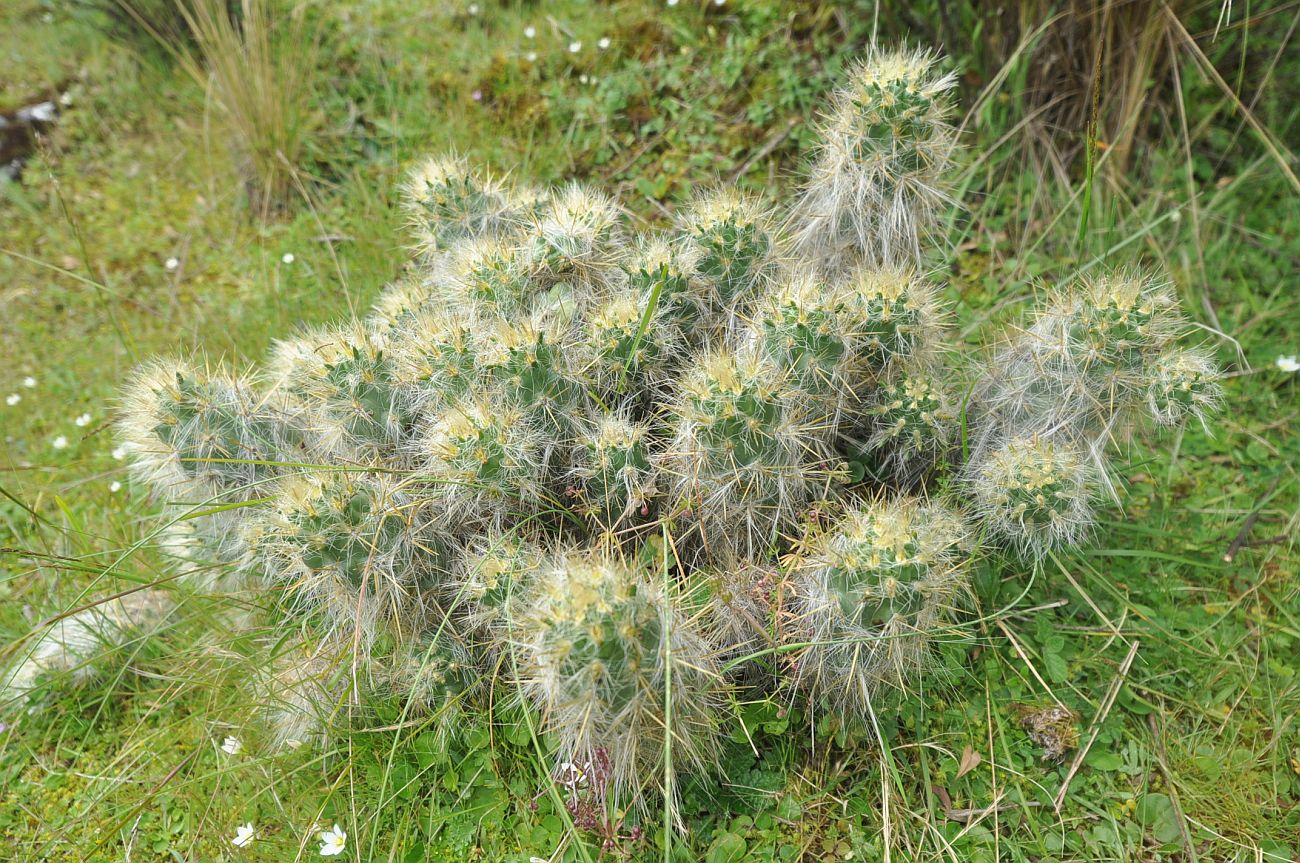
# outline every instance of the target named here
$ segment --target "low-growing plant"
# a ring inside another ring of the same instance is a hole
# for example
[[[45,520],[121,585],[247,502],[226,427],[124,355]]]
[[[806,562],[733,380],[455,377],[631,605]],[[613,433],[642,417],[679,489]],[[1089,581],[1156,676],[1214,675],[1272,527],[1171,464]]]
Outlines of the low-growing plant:
[[[653,790],[673,804],[678,774],[714,770],[722,746],[720,713],[738,688],[806,702],[805,716],[834,713],[848,724],[870,723],[890,692],[905,692],[967,608],[973,558],[1038,560],[1086,538],[1100,495],[1117,494],[1115,442],[1147,422],[1167,427],[1206,417],[1219,401],[1218,372],[1207,352],[1177,346],[1188,328],[1165,281],[1131,269],[1056,284],[1027,324],[985,356],[958,363],[945,322],[943,291],[923,256],[947,201],[954,146],[948,76],[931,53],[875,50],[854,71],[834,102],[803,191],[786,209],[731,189],[701,193],[662,234],[637,236],[608,196],[576,185],[545,193],[485,173],[458,156],[435,158],[411,172],[405,198],[413,239],[412,265],[362,319],[281,341],[263,373],[249,376],[190,360],[147,364],[128,389],[119,428],[136,470],[170,512],[166,548],[179,560],[222,560],[233,580],[266,596],[258,615],[284,642],[255,694],[285,740],[326,733],[371,699],[398,698],[454,734],[454,717],[502,703],[523,705],[566,781],[598,773],[602,800],[639,809]],[[11,685],[33,689],[64,633],[49,630]],[[206,576],[188,582],[201,591],[229,585]]]

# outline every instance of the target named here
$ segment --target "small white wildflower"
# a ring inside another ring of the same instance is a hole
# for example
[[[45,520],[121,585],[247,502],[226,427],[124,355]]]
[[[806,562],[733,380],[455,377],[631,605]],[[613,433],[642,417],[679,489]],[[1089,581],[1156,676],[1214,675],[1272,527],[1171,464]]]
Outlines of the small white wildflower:
[[[474,16],[478,15],[480,10],[478,4],[470,4],[467,10],[469,15]]]
[[[91,416],[90,413],[83,413],[75,418],[74,422],[77,427],[83,427],[89,424],[91,420]]]
[[[21,401],[21,395],[14,393],[6,396],[6,405],[13,406],[17,404]]]
[[[674,7],[678,4],[678,0],[667,0],[667,5],[670,7]]]
[[[530,25],[523,30],[525,38],[529,39],[533,39],[536,34],[536,28]]]
[[[250,844],[255,839],[255,830],[253,824],[250,822],[237,826],[236,835],[230,841],[236,847],[242,848]]]
[[[55,450],[62,450],[68,446],[68,438],[62,434],[53,439],[52,445]]]
[[[715,6],[722,6],[725,4],[725,0],[713,0]]]
[[[337,856],[345,850],[347,835],[337,823],[328,831],[322,831],[318,834],[318,838],[321,843],[319,850],[320,857]]]
[[[1300,370],[1300,362],[1295,355],[1280,355],[1275,359],[1275,364],[1278,369],[1287,373],[1294,373]]]
[[[577,53],[581,50],[582,46],[581,41],[576,40],[569,43],[568,47],[569,53]]]
[[[59,100],[60,105],[66,107],[72,106],[75,100],[71,91],[65,91],[60,95]]]
[[[232,756],[239,754],[242,749],[242,744],[240,740],[233,736],[226,736],[221,746],[221,750]]]
[[[111,457],[115,460],[121,461],[125,457],[126,453],[125,447],[121,446],[117,446],[111,452]]]
[[[28,388],[34,388],[37,382],[35,378],[31,376],[28,376],[23,379],[22,383],[23,387]]]
[[[180,263],[178,258],[174,257],[168,257],[165,262],[165,268],[170,271],[174,271],[178,268]]]
[[[555,781],[559,784],[571,790],[586,784],[587,772],[584,768],[570,762],[563,762],[556,768]]]
[[[603,37],[597,41],[597,45],[598,49],[605,50],[609,48],[611,44],[611,41],[609,37]]]
[[[109,489],[110,493],[116,493],[121,490],[122,486],[121,482],[116,480],[110,483]]]
[[[295,255],[292,253],[285,253],[282,257],[282,262],[287,265],[294,263],[295,259]]]
[[[537,61],[538,55],[536,51],[529,51],[526,55],[526,60],[531,63]]]
[[[589,78],[587,74],[583,74],[579,76],[579,83],[585,85],[589,83]]]

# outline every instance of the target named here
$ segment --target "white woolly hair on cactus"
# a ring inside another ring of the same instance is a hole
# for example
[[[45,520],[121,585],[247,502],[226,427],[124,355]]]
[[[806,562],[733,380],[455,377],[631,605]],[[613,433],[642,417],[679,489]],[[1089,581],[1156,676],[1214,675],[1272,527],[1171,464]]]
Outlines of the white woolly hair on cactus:
[[[404,715],[429,718],[428,729],[443,740],[442,745],[464,723],[468,704],[484,686],[472,645],[463,639],[457,627],[448,619],[434,623],[418,637],[399,642],[372,683],[377,696],[396,699]]]
[[[849,512],[838,525],[807,540],[807,552],[796,562],[791,578],[787,624],[789,640],[805,645],[796,655],[796,680],[828,709],[859,720],[869,717],[874,698],[885,688],[908,690],[925,666],[933,642],[952,626],[951,616],[968,587],[963,552],[967,534],[959,516],[941,505],[907,497],[871,501]]]
[[[925,363],[913,363],[881,381],[871,394],[864,411],[866,418],[864,449],[882,458],[888,474],[900,478],[903,484],[910,484],[918,474],[931,466],[938,457],[953,446],[959,425],[959,407],[948,382],[940,377],[941,372]]]
[[[1147,395],[1147,407],[1157,425],[1179,427],[1194,418],[1208,432],[1207,417],[1221,409],[1223,396],[1220,380],[1222,375],[1212,355],[1203,348],[1171,350],[1157,357],[1151,367]]]
[[[1077,444],[1043,437],[1014,437],[967,466],[967,481],[973,513],[985,523],[995,537],[1008,543],[1027,559],[1039,560],[1061,547],[1081,543],[1093,525],[1092,501],[1099,480],[1093,463]]]
[[[511,638],[513,622],[521,618],[529,592],[541,573],[546,560],[541,547],[512,530],[491,530],[470,539],[445,587],[446,603],[460,618],[469,633],[492,654],[499,655],[502,648]]]
[[[432,255],[465,238],[494,232],[500,228],[511,210],[512,198],[509,185],[470,165],[468,161],[454,153],[429,158],[412,169],[403,188],[403,205],[408,217],[411,233],[415,237],[417,253]]]
[[[175,607],[173,597],[165,591],[145,589],[90,606],[58,620],[32,635],[30,642],[16,651],[17,661],[8,667],[0,667],[0,703],[11,698],[29,699],[38,692],[44,678],[58,676],[76,686],[82,686],[94,680],[102,673],[104,656],[122,648],[135,638],[145,638],[157,631],[168,619]]]
[[[1026,327],[1002,350],[977,391],[976,403],[999,424],[1026,433],[1056,434],[1063,431],[1084,438],[1108,437],[1116,424],[1131,417],[1132,408],[1146,400],[1151,363],[1183,333],[1187,326],[1167,283],[1151,274],[1137,271],[1121,271],[1092,277],[1054,289]]]
[[[553,194],[550,204],[536,217],[528,229],[527,238],[532,277],[542,291],[563,282],[583,294],[601,293],[618,273],[618,261],[625,242],[621,212],[615,202],[605,194],[578,183],[572,183]]]
[[[276,471],[275,463],[293,436],[287,428],[288,411],[274,399],[258,395],[250,378],[236,375],[221,367],[210,368],[200,362],[158,358],[135,371],[123,394],[117,430],[134,475],[167,500],[186,500],[193,503],[243,501],[262,495],[261,484]]]
[[[458,309],[429,309],[413,312],[390,332],[386,349],[392,369],[392,376],[415,416],[437,410],[466,395],[479,384],[482,375],[480,341],[475,334],[482,324]]]
[[[670,304],[662,304],[658,298],[629,284],[615,289],[589,311],[581,343],[576,350],[587,368],[582,376],[590,380],[599,392],[613,400],[627,394],[659,393],[675,376],[688,350],[687,339]]]
[[[262,724],[269,732],[271,746],[276,749],[291,746],[322,744],[335,720],[347,706],[354,693],[349,672],[350,643],[295,635],[285,639],[282,633],[269,633],[259,640],[260,661],[250,663],[249,701],[254,704]]]
[[[273,392],[300,410],[303,436],[308,453],[325,463],[347,462],[374,466],[393,456],[409,439],[414,415],[393,375],[392,364],[383,346],[360,322],[348,325],[323,328],[275,344],[269,366]]]
[[[363,320],[367,330],[378,344],[385,345],[391,333],[408,322],[410,318],[428,309],[441,299],[441,289],[425,274],[417,272],[407,272],[384,288]]]
[[[580,511],[602,530],[612,534],[625,530],[642,521],[650,514],[650,506],[658,492],[655,459],[650,428],[647,424],[632,421],[625,414],[615,413],[588,419],[579,431],[569,473],[569,483],[578,499]]]
[[[827,420],[788,377],[767,360],[752,353],[723,350],[707,354],[690,363],[674,401],[667,408],[672,439],[661,461],[675,510],[695,526],[707,553],[758,557],[794,522],[800,508],[826,492],[832,478],[833,459],[825,444]]]
[[[304,618],[332,639],[355,643],[364,655],[384,636],[409,637],[425,624],[430,614],[430,588],[444,578],[448,563],[424,511],[430,504],[413,497],[406,486],[392,475],[311,469],[284,477],[267,511],[260,513],[246,525],[244,541],[261,566],[267,584],[282,595],[279,604],[290,616]]]
[[[531,320],[509,321],[502,320],[480,333],[480,362],[491,382],[491,389],[506,404],[523,412],[542,428],[549,431],[548,445],[574,428],[575,410],[586,403],[586,391],[582,377],[580,352],[571,348],[573,339],[570,328],[544,317],[536,317]]]
[[[437,505],[449,525],[465,529],[502,528],[514,515],[539,511],[549,494],[548,438],[524,412],[512,403],[473,393],[431,416],[416,442],[414,458],[422,464],[418,475],[434,484]]]
[[[483,236],[467,239],[455,245],[449,252],[443,272],[444,298],[451,307],[465,311],[473,310],[483,315],[514,315],[528,308],[538,287],[530,271],[533,266],[529,249],[511,239],[494,236]]]
[[[678,220],[678,230],[691,246],[697,274],[709,289],[712,315],[725,315],[728,324],[733,324],[746,303],[763,294],[779,270],[781,241],[771,216],[770,208],[760,199],[746,195],[731,187],[720,187],[700,192],[690,200]]]
[[[879,373],[889,371],[897,364],[926,357],[941,329],[945,310],[936,285],[909,267],[859,266],[848,272],[843,286],[855,328],[854,343],[857,349],[859,368],[865,376],[859,380],[859,386],[869,387]]]
[[[755,304],[740,340],[750,350],[765,358],[812,402],[822,405],[830,420],[828,428],[838,427],[842,411],[855,407],[860,397],[857,391],[863,376],[862,364],[866,346],[862,341],[866,334],[854,294],[812,273],[788,273],[779,278],[766,295]]]
[[[655,297],[656,312],[681,329],[689,336],[698,340],[696,326],[706,315],[712,301],[711,284],[699,273],[699,261],[703,252],[699,245],[684,237],[640,236],[629,253],[624,267],[627,277],[627,288],[637,296],[639,305],[647,306],[651,297]]]
[[[938,71],[939,55],[929,51],[872,48],[867,57],[850,71],[848,84],[833,95],[831,109],[821,124],[809,175],[787,223],[801,257],[834,269],[859,259],[876,265],[914,264],[920,260],[922,241],[933,234],[940,213],[950,202],[950,171],[956,135],[949,121],[953,110],[950,95],[957,77]]]
[[[677,775],[697,775],[715,770],[720,747],[719,722],[726,691],[714,649],[694,618],[682,614],[660,578],[653,578],[615,559],[598,555],[571,555],[550,561],[531,593],[530,604],[516,628],[515,652],[522,694],[542,713],[543,728],[557,739],[557,760],[583,768],[597,762],[608,763],[611,802],[645,808],[643,788],[664,778],[665,735],[672,734],[672,767]]]
[[[724,558],[716,565],[703,569],[700,576],[705,604],[702,616],[704,628],[718,649],[720,659],[737,660],[775,647],[775,595],[781,579],[777,566],[764,562],[755,562],[739,558]]]

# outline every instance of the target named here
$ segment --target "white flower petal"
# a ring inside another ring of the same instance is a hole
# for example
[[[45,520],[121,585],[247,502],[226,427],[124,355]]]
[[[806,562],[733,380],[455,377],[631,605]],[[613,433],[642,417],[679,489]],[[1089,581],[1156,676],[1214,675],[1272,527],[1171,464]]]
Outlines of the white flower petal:
[[[535,27],[529,25],[524,30],[524,34],[525,38],[529,39],[533,39],[535,37],[536,33]]]
[[[581,50],[582,46],[581,41],[576,40],[569,43],[568,47],[569,53],[577,53]]]
[[[35,378],[31,376],[28,376],[23,379],[22,384],[25,388],[34,388],[37,382]]]
[[[1280,355],[1275,359],[1275,364],[1278,369],[1287,373],[1294,373],[1300,370],[1300,362],[1295,355]]]
[[[292,253],[285,253],[282,257],[282,263],[288,265],[294,263],[295,259],[295,255]]]
[[[165,268],[170,271],[176,270],[179,266],[180,263],[177,257],[168,257],[165,262]]]
[[[319,832],[318,837],[320,842],[319,853],[322,857],[337,856],[345,851],[347,835],[336,822],[331,830]]]
[[[226,736],[221,746],[222,751],[230,755],[238,755],[242,749],[242,742],[237,738],[233,736]]]
[[[53,439],[52,445],[55,450],[62,450],[68,446],[68,438],[62,434]]]
[[[21,401],[21,397],[18,393],[13,393],[6,397],[6,405],[13,406],[17,404]]]
[[[231,843],[237,847],[244,847],[251,843],[255,837],[255,829],[253,824],[250,822],[239,826],[236,828],[236,835],[231,839]]]

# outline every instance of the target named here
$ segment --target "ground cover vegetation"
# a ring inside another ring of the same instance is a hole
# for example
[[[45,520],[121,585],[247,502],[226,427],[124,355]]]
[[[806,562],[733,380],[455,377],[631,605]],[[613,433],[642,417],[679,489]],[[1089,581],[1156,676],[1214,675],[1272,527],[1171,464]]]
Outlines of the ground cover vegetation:
[[[1292,859],[1297,847],[1297,796],[1294,367],[1295,109],[1286,96],[1295,8],[1023,3],[1018,16],[884,3],[836,10],[798,4],[473,5],[433,12],[395,1],[330,7],[196,2],[164,20],[145,4],[22,5],[8,13],[6,105],[50,97],[62,110],[4,191],[5,355],[4,608],[8,685],[0,743],[4,829],[20,859],[596,859]],[[871,47],[943,41],[950,58]]]

